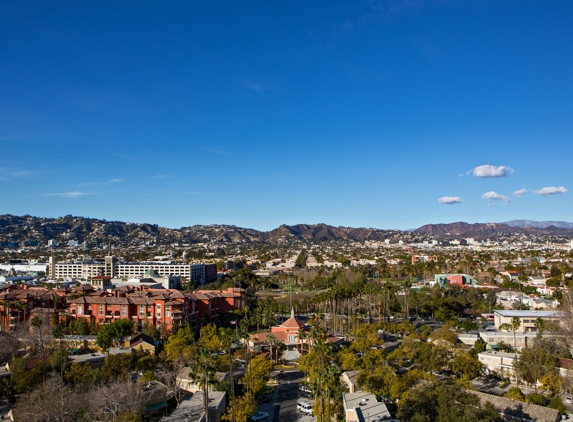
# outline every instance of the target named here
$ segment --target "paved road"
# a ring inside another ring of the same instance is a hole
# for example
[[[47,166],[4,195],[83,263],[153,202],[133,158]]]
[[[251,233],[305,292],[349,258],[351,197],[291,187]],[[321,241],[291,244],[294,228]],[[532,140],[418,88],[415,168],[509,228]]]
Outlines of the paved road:
[[[285,373],[285,377],[281,379],[276,396],[276,400],[274,406],[273,422],[315,422],[316,418],[313,416],[306,415],[296,409],[298,402],[305,401],[311,403],[313,399],[304,398],[300,398],[298,389],[299,385],[303,378],[303,372],[299,371],[290,371]]]

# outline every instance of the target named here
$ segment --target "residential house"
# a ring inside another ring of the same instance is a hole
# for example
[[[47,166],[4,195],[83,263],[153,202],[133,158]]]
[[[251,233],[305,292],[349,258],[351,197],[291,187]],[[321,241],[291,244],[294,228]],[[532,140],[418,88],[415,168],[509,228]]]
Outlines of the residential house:
[[[159,422],[205,422],[206,420],[203,401],[203,394],[199,391],[193,395],[190,399],[182,401],[175,411],[171,415],[162,417]],[[212,391],[209,394],[209,418],[210,422],[220,422],[225,412],[227,403],[226,392]]]
[[[343,405],[347,422],[376,422],[391,421],[392,417],[385,404],[377,400],[375,395],[373,394],[362,392],[356,393],[347,393],[343,394]]]
[[[346,385],[347,388],[349,393],[355,393],[359,391],[360,391],[357,385],[357,379],[359,373],[360,373],[359,369],[354,371],[346,371],[342,373],[341,378],[341,382]]]

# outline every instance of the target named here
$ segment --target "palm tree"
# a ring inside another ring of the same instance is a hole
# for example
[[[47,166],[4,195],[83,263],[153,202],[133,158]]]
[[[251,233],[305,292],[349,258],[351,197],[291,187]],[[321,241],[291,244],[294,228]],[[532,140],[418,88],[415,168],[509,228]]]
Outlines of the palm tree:
[[[5,321],[6,327],[10,328],[9,327],[9,313],[11,309],[13,302],[7,299],[2,300],[2,304],[4,308],[5,317]]]
[[[208,395],[210,383],[214,381],[214,376],[216,368],[216,365],[211,353],[211,350],[202,346],[197,347],[193,356],[194,358],[191,367],[190,377],[198,387],[200,387],[203,393],[203,404],[205,415],[205,421],[210,422],[209,407],[209,400]]]
[[[276,341],[276,337],[274,334],[270,333],[268,333],[266,337],[269,345],[271,361],[272,360],[275,364],[276,362],[273,357],[273,346],[274,346]]]
[[[222,329],[220,332],[220,338],[221,342],[226,349],[229,357],[229,365],[230,379],[231,395],[232,417],[231,422],[236,422],[236,416],[235,395],[234,376],[232,354],[232,346],[237,340],[235,331],[232,329]]]
[[[40,336],[40,345],[42,353],[41,357],[42,359],[43,381],[45,381],[45,374],[44,355],[44,351],[43,340],[42,331],[41,329],[42,323],[41,319],[36,316],[34,316],[31,321],[31,326],[38,329]]]
[[[28,308],[27,305],[19,300],[18,300],[14,302],[13,301],[13,306],[16,307],[18,314],[18,323],[22,322],[21,321],[21,311],[25,312],[24,313],[24,320],[26,317],[26,313]]]

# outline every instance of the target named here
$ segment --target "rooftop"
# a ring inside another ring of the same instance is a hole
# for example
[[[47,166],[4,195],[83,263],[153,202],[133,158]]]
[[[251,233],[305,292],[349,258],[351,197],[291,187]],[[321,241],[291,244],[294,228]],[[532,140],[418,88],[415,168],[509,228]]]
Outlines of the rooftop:
[[[356,393],[347,393],[343,395],[343,401],[345,410],[355,409],[360,422],[366,421],[366,415],[368,415],[368,420],[372,422],[384,419],[391,419],[391,416],[385,404],[377,401],[376,396],[372,394],[363,392]]]
[[[509,353],[501,352],[493,350],[488,350],[478,354],[478,356],[493,356],[509,358],[513,359],[518,355],[514,353]]]
[[[202,392],[197,392],[188,400],[184,400],[171,415],[162,417],[159,422],[200,422],[204,420],[203,401]],[[209,407],[218,407],[225,398],[226,393],[217,391],[209,391]]]
[[[557,311],[546,311],[524,310],[495,310],[494,313],[506,317],[541,317],[539,318],[548,317],[562,317],[565,315],[561,312]]]

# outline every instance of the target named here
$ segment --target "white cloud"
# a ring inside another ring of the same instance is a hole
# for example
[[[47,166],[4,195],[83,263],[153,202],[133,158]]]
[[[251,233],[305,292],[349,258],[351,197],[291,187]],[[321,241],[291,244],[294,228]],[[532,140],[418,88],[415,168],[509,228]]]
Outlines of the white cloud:
[[[533,191],[534,194],[544,196],[544,197],[552,195],[563,194],[567,193],[567,189],[565,187],[561,186],[562,187],[543,187],[543,188],[539,190]]]
[[[252,80],[244,79],[239,79],[239,82],[249,89],[259,93],[263,93],[267,91],[273,91],[277,92],[279,91],[278,87],[272,84],[264,82],[253,82]]]
[[[463,203],[463,200],[459,197],[444,196],[444,197],[439,198],[438,201],[440,204],[444,204],[449,205]]]
[[[94,194],[96,193],[92,193],[77,191],[72,191],[68,192],[59,193],[47,194],[43,195],[46,196],[52,196],[66,198],[75,198]]]
[[[498,193],[494,191],[484,193],[481,197],[482,199],[488,201],[491,206],[494,201],[500,201],[511,202],[511,200],[506,196]]]
[[[514,195],[518,197],[520,197],[524,194],[528,192],[528,190],[524,188],[517,190],[513,192]]]
[[[163,174],[159,174],[157,175],[151,176],[152,179],[163,179],[168,178],[171,176]]]
[[[78,184],[75,186],[84,186],[103,185],[110,184],[119,183],[123,182],[123,179],[117,178],[115,178],[107,181],[89,182],[87,182]]]
[[[481,165],[481,166],[476,167],[468,172],[468,174],[472,174],[474,177],[481,178],[493,178],[506,177],[512,174],[514,170],[511,167],[503,166]]]

